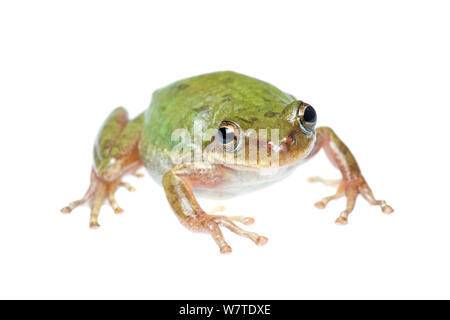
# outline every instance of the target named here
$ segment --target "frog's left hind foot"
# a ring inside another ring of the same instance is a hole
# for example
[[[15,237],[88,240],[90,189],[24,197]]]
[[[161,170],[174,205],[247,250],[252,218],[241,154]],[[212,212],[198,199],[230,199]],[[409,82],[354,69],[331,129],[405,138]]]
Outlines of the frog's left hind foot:
[[[383,200],[377,200],[375,199],[371,190],[363,176],[360,176],[351,180],[327,180],[317,177],[309,178],[308,182],[320,182],[329,186],[338,185],[337,192],[333,195],[326,197],[315,203],[315,206],[320,209],[324,209],[329,202],[340,198],[346,196],[347,200],[347,204],[346,208],[335,221],[337,224],[344,225],[348,223],[348,216],[353,210],[358,194],[360,194],[372,205],[380,206],[383,213],[388,214],[392,213],[393,209]]]
[[[141,133],[143,116],[142,115],[130,121],[124,108],[121,107],[114,110],[106,120],[97,137],[94,150],[94,165],[91,174],[91,181],[89,189],[82,198],[71,203],[60,211],[64,213],[69,213],[77,207],[89,201],[91,209],[90,222],[90,228],[99,228],[98,218],[100,210],[105,201],[108,200],[110,205],[116,214],[122,213],[123,209],[118,204],[115,198],[115,193],[119,187],[124,187],[131,191],[136,190],[131,186],[120,179],[126,174],[132,174],[138,177],[142,176],[136,172],[142,165],[138,152],[138,143]]]
[[[338,199],[344,196],[344,186],[341,180],[330,180],[324,179],[320,177],[310,177],[309,179],[308,177],[308,182],[314,183],[315,182],[320,182],[328,186],[336,186],[338,187],[337,192],[333,195],[325,197],[321,200],[317,202],[314,204],[316,208],[320,209],[324,209],[330,201]]]
[[[338,186],[336,194],[325,198],[315,204],[316,207],[321,209],[325,208],[329,201],[345,196],[347,200],[346,208],[335,221],[338,224],[343,225],[348,223],[348,216],[353,211],[357,197],[360,193],[371,205],[376,205],[380,206],[383,212],[387,214],[392,213],[393,209],[383,200],[376,200],[371,190],[361,172],[355,158],[348,148],[339,138],[331,128],[327,127],[320,127],[316,129],[316,141],[313,149],[308,157],[310,158],[317,154],[319,150],[324,149],[325,153],[333,165],[337,167],[341,172],[342,176],[342,180],[326,180],[318,177],[310,178],[309,182],[321,182],[327,185]]]

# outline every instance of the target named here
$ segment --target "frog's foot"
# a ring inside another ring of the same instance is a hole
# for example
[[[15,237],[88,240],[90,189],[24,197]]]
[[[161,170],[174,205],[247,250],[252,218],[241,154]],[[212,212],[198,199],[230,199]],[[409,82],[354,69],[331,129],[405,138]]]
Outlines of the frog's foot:
[[[139,168],[138,170],[136,170],[130,174],[137,178],[143,178],[144,176],[144,174],[138,172]]]
[[[89,226],[94,229],[99,227],[98,218],[101,208],[107,198],[116,215],[122,213],[123,209],[118,205],[114,195],[119,187],[124,187],[131,191],[135,191],[135,188],[124,182],[119,179],[110,182],[100,179],[95,173],[92,169],[90,187],[82,199],[74,201],[62,209],[61,212],[67,214],[74,210],[77,207],[87,202],[89,202],[91,210]]]
[[[325,184],[323,185],[332,186],[338,186],[341,184],[341,180],[340,179],[336,180],[331,180],[320,178],[322,177],[311,177],[306,180],[311,183],[319,182]]]
[[[323,209],[332,200],[338,199],[345,195],[347,199],[347,204],[345,209],[336,220],[336,224],[343,225],[347,224],[349,214],[353,211],[358,194],[360,194],[372,205],[377,205],[381,207],[383,213],[389,214],[395,211],[383,200],[377,200],[375,199],[371,190],[363,176],[360,176],[351,180],[346,180],[332,181],[319,178],[310,178],[309,181],[314,182],[318,181],[328,185],[337,184],[338,188],[336,194],[324,198],[316,203],[315,204],[316,208]]]
[[[124,212],[124,210],[120,207],[115,199],[115,193],[119,187],[124,187],[129,191],[133,193],[136,189],[127,183],[119,180],[116,180],[116,181],[108,183],[109,184],[108,189],[108,200],[111,206],[116,214],[120,214]]]
[[[219,247],[222,254],[231,253],[232,249],[225,240],[221,231],[220,227],[224,227],[237,234],[253,241],[256,245],[261,246],[267,243],[268,239],[255,233],[244,230],[235,224],[233,221],[239,222],[248,225],[254,222],[253,218],[237,216],[209,215],[211,214],[202,213],[189,217],[184,221],[186,226],[193,231],[209,233],[213,238]]]
[[[320,209],[324,209],[330,201],[335,200],[341,198],[344,194],[344,185],[342,181],[343,180],[330,180],[324,179],[320,177],[310,177],[312,178],[308,178],[308,182],[320,182],[328,186],[338,186],[337,192],[333,195],[326,197],[319,201],[314,204],[316,208]]]
[[[308,182],[315,183],[315,182],[319,182],[327,186],[336,186],[338,187],[337,192],[333,195],[325,197],[319,201],[314,204],[316,208],[320,209],[324,209],[330,201],[335,200],[341,198],[344,194],[344,186],[342,182],[342,180],[332,180],[324,179],[320,177],[310,177],[309,179],[308,177]]]
[[[225,211],[225,206],[218,206],[208,211],[207,214],[219,218],[225,218],[229,219],[233,221],[239,222],[247,226],[252,224],[255,222],[254,218],[241,216],[229,216],[217,215],[213,215],[213,213],[221,212]]]

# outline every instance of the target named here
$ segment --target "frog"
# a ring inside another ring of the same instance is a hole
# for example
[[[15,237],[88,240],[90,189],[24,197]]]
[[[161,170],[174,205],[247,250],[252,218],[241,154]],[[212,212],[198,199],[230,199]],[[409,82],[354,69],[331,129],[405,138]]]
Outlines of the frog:
[[[105,120],[94,142],[93,159],[89,188],[81,199],[72,202],[61,210],[65,215],[86,202],[90,207],[89,227],[95,229],[100,226],[98,220],[101,208],[107,200],[114,211],[118,215],[124,211],[116,201],[115,194],[120,186],[132,191],[136,190],[122,179],[125,175],[144,176],[139,171],[143,166],[154,180],[163,187],[168,202],[181,224],[191,231],[210,234],[223,254],[231,253],[232,249],[223,236],[222,229],[227,229],[238,235],[249,239],[259,246],[266,244],[269,238],[247,230],[238,225],[251,225],[255,221],[252,217],[240,216],[228,216],[216,213],[224,208],[206,212],[198,202],[198,197],[207,196],[223,199],[251,192],[279,181],[292,173],[298,166],[314,157],[322,149],[330,161],[341,172],[341,180],[329,180],[318,177],[309,178],[309,182],[319,182],[336,188],[336,192],[314,203],[317,208],[324,209],[330,201],[345,197],[346,205],[335,221],[337,225],[346,225],[359,195],[387,215],[395,211],[384,200],[376,200],[352,152],[329,126],[317,127],[317,112],[311,105],[293,96],[264,81],[231,71],[222,71],[199,75],[177,81],[154,92],[149,107],[131,120],[125,108],[117,107]]]

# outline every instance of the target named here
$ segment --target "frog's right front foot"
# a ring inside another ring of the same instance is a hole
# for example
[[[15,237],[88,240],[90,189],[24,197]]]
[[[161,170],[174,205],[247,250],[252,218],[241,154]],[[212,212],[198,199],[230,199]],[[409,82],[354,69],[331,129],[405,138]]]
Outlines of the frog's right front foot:
[[[234,221],[239,222],[246,225],[250,225],[254,222],[253,218],[238,216],[210,215],[203,212],[199,214],[188,218],[182,223],[192,231],[210,233],[220,249],[220,252],[224,254],[231,253],[232,249],[226,242],[220,229],[221,226],[226,228],[239,235],[247,238],[253,241],[256,245],[261,246],[267,243],[268,239],[267,238],[256,233],[244,230],[235,224]]]
[[[238,216],[228,216],[209,214],[202,210],[193,193],[193,188],[196,183],[204,185],[210,183],[210,188],[218,180],[214,176],[220,177],[223,173],[219,166],[211,166],[207,175],[203,176],[204,170],[197,170],[195,165],[181,165],[163,174],[162,181],[169,203],[182,224],[190,230],[196,232],[209,233],[220,248],[220,253],[230,253],[232,250],[224,238],[220,227],[224,227],[237,234],[253,241],[256,245],[261,246],[267,243],[268,239],[255,233],[244,230],[233,222],[238,222],[246,225],[250,225],[254,222],[253,218]],[[223,211],[222,207],[214,211]]]
[[[109,182],[101,179],[97,176],[94,170],[91,171],[91,183],[89,188],[85,195],[80,199],[73,202],[61,209],[61,213],[68,214],[77,207],[87,202],[89,202],[91,210],[89,225],[91,228],[95,229],[99,227],[98,218],[100,210],[106,199],[108,199],[109,203],[116,214],[122,213],[123,209],[118,205],[114,195],[116,191],[119,187],[125,187],[130,191],[134,191],[134,188],[119,179]]]

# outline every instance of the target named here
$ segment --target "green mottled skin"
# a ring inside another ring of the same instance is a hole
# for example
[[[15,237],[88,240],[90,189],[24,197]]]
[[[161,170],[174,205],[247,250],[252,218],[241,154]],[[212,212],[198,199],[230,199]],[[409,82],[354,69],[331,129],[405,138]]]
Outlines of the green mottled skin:
[[[126,111],[122,108],[118,108],[113,111],[105,121],[102,127],[99,132],[94,148],[94,165],[97,169],[103,167],[107,165],[108,157],[121,132],[126,125],[128,121]]]
[[[243,130],[252,129],[275,128],[280,129],[280,136],[286,136],[291,127],[282,124],[286,119],[280,116],[288,105],[295,99],[277,88],[263,81],[234,72],[227,71],[202,75],[178,81],[153,93],[151,104],[145,114],[144,126],[141,141],[141,158],[147,168],[153,168],[155,161],[155,157],[162,157],[161,153],[171,150],[178,142],[171,139],[172,131],[182,128],[192,133],[194,121],[201,121],[203,129],[212,128],[217,128],[220,123],[225,120],[235,121]]]

